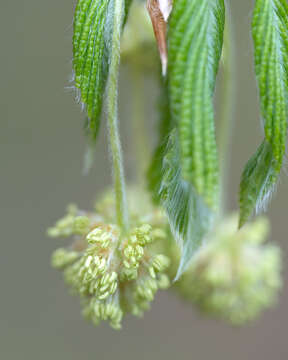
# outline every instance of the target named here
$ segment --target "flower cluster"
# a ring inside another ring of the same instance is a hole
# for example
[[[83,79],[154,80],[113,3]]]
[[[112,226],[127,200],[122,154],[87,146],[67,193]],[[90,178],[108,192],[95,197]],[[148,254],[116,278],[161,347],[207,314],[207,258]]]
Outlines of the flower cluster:
[[[52,256],[52,266],[63,271],[66,283],[70,285],[74,293],[80,295],[83,300],[84,315],[98,325],[101,320],[108,320],[113,328],[120,329],[123,315],[129,313],[139,316],[148,308],[158,289],[164,289],[170,286],[169,278],[166,273],[170,264],[169,258],[163,254],[157,254],[157,241],[166,234],[162,230],[145,223],[136,225],[127,233],[123,234],[117,226],[105,222],[99,215],[80,212],[74,207],[69,207],[67,215],[56,223],[55,227],[48,230],[48,234],[53,237],[64,236],[74,236],[74,241],[70,248],[56,250]]]
[[[224,319],[234,324],[242,324],[256,317],[265,308],[269,307],[274,301],[281,284],[281,257],[279,248],[273,245],[267,245],[263,244],[268,231],[268,225],[266,220],[262,218],[246,226],[237,232],[237,217],[235,216],[224,222],[213,235],[213,239],[200,249],[193,260],[190,268],[177,285],[179,290],[190,300],[199,307],[202,311]]]
[[[80,295],[83,308],[83,315],[97,325],[102,321],[108,321],[113,328],[119,329],[124,315],[129,313],[140,317],[150,306],[158,289],[168,289],[177,271],[180,253],[169,231],[165,217],[160,209],[152,206],[146,198],[134,189],[129,189],[129,202],[131,229],[124,234],[118,226],[113,224],[114,212],[113,196],[109,191],[96,206],[96,211],[90,213],[78,210],[76,206],[69,206],[65,217],[56,222],[55,226],[47,230],[50,237],[70,237],[73,241],[69,247],[57,249],[52,256],[52,266],[63,271],[65,281],[76,295]],[[258,316],[262,310],[272,305],[281,286],[281,255],[278,246],[263,243],[270,229],[266,218],[260,218],[237,231],[237,216],[233,215],[221,222],[194,256],[188,270],[172,287],[202,311],[235,324],[243,324]]]

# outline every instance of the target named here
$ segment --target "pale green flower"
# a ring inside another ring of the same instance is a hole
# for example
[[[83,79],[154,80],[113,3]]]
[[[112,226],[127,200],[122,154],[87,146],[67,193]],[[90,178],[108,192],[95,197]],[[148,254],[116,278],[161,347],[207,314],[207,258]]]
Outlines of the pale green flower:
[[[263,309],[269,307],[275,302],[278,291],[281,287],[281,257],[280,250],[276,245],[263,244],[268,232],[268,224],[266,220],[261,218],[237,231],[237,216],[227,219],[216,231],[211,241],[201,248],[192,261],[190,268],[177,285],[181,292],[204,312],[208,313],[227,320],[234,324],[242,324],[258,316]]]
[[[50,229],[48,233],[54,237],[58,234],[63,237],[69,235],[75,238],[70,248],[56,250],[52,256],[52,266],[63,271],[66,283],[70,286],[74,293],[81,296],[84,308],[83,314],[97,324],[103,320],[107,320],[113,328],[120,329],[123,316],[128,312],[138,316],[148,309],[158,289],[167,289],[170,285],[169,277],[164,273],[169,269],[170,261],[167,256],[158,251],[157,240],[165,238],[165,230],[146,223],[136,225],[126,234],[122,234],[117,225],[105,223],[102,217],[95,214],[87,214],[80,212],[74,208],[73,212],[69,211],[67,216],[56,223],[55,227]],[[110,202],[106,200],[100,204],[104,213],[109,213],[105,208],[105,204],[110,208]],[[141,219],[134,223],[140,223]]]

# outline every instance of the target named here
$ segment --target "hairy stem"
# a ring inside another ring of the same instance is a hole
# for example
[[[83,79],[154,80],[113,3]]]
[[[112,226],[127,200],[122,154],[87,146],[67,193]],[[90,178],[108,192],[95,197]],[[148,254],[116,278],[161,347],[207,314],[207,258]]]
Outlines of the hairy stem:
[[[235,49],[233,29],[228,14],[226,17],[226,25],[224,37],[224,50],[222,62],[223,66],[222,76],[223,82],[222,89],[223,89],[221,105],[222,105],[220,129],[219,134],[219,149],[220,165],[221,187],[221,213],[225,213],[227,206],[228,180],[231,152],[229,149],[231,141],[231,136],[234,125],[235,86]]]
[[[128,215],[125,184],[122,154],[119,132],[118,125],[118,80],[120,61],[120,42],[121,32],[124,14],[124,0],[115,0],[114,3],[113,28],[113,33],[111,47],[111,59],[110,68],[107,85],[107,114],[108,120],[109,136],[112,158],[116,204],[116,210],[117,222],[123,233],[126,232],[128,228]]]

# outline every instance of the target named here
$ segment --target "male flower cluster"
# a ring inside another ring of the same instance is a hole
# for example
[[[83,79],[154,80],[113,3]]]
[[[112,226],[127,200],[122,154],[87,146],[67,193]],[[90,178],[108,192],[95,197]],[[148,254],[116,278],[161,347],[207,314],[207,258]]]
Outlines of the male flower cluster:
[[[147,224],[137,224],[127,233],[123,234],[118,226],[108,223],[99,215],[80,212],[74,207],[70,207],[66,216],[57,222],[55,226],[47,231],[51,237],[64,237],[71,236],[75,238],[70,248],[61,248],[55,251],[52,257],[52,266],[63,271],[66,283],[70,285],[74,293],[80,295],[82,299],[84,315],[98,325],[103,320],[109,321],[111,326],[117,329],[121,327],[121,322],[124,314],[131,313],[138,316],[148,309],[158,289],[165,289],[171,284],[165,272],[170,264],[169,257],[156,252],[156,244],[160,237],[165,235],[162,231]]]

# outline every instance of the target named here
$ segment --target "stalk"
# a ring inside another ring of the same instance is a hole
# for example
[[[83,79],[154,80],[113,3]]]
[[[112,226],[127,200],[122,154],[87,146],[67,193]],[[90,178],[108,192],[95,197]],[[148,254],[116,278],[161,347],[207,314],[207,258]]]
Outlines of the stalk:
[[[122,26],[124,15],[124,0],[115,0],[114,3],[113,28],[113,33],[111,47],[111,61],[107,84],[107,115],[110,146],[111,150],[115,192],[116,212],[117,222],[123,234],[128,230],[128,213],[126,196],[126,192],[121,144],[120,140],[118,124],[118,81],[120,62],[120,42]]]

